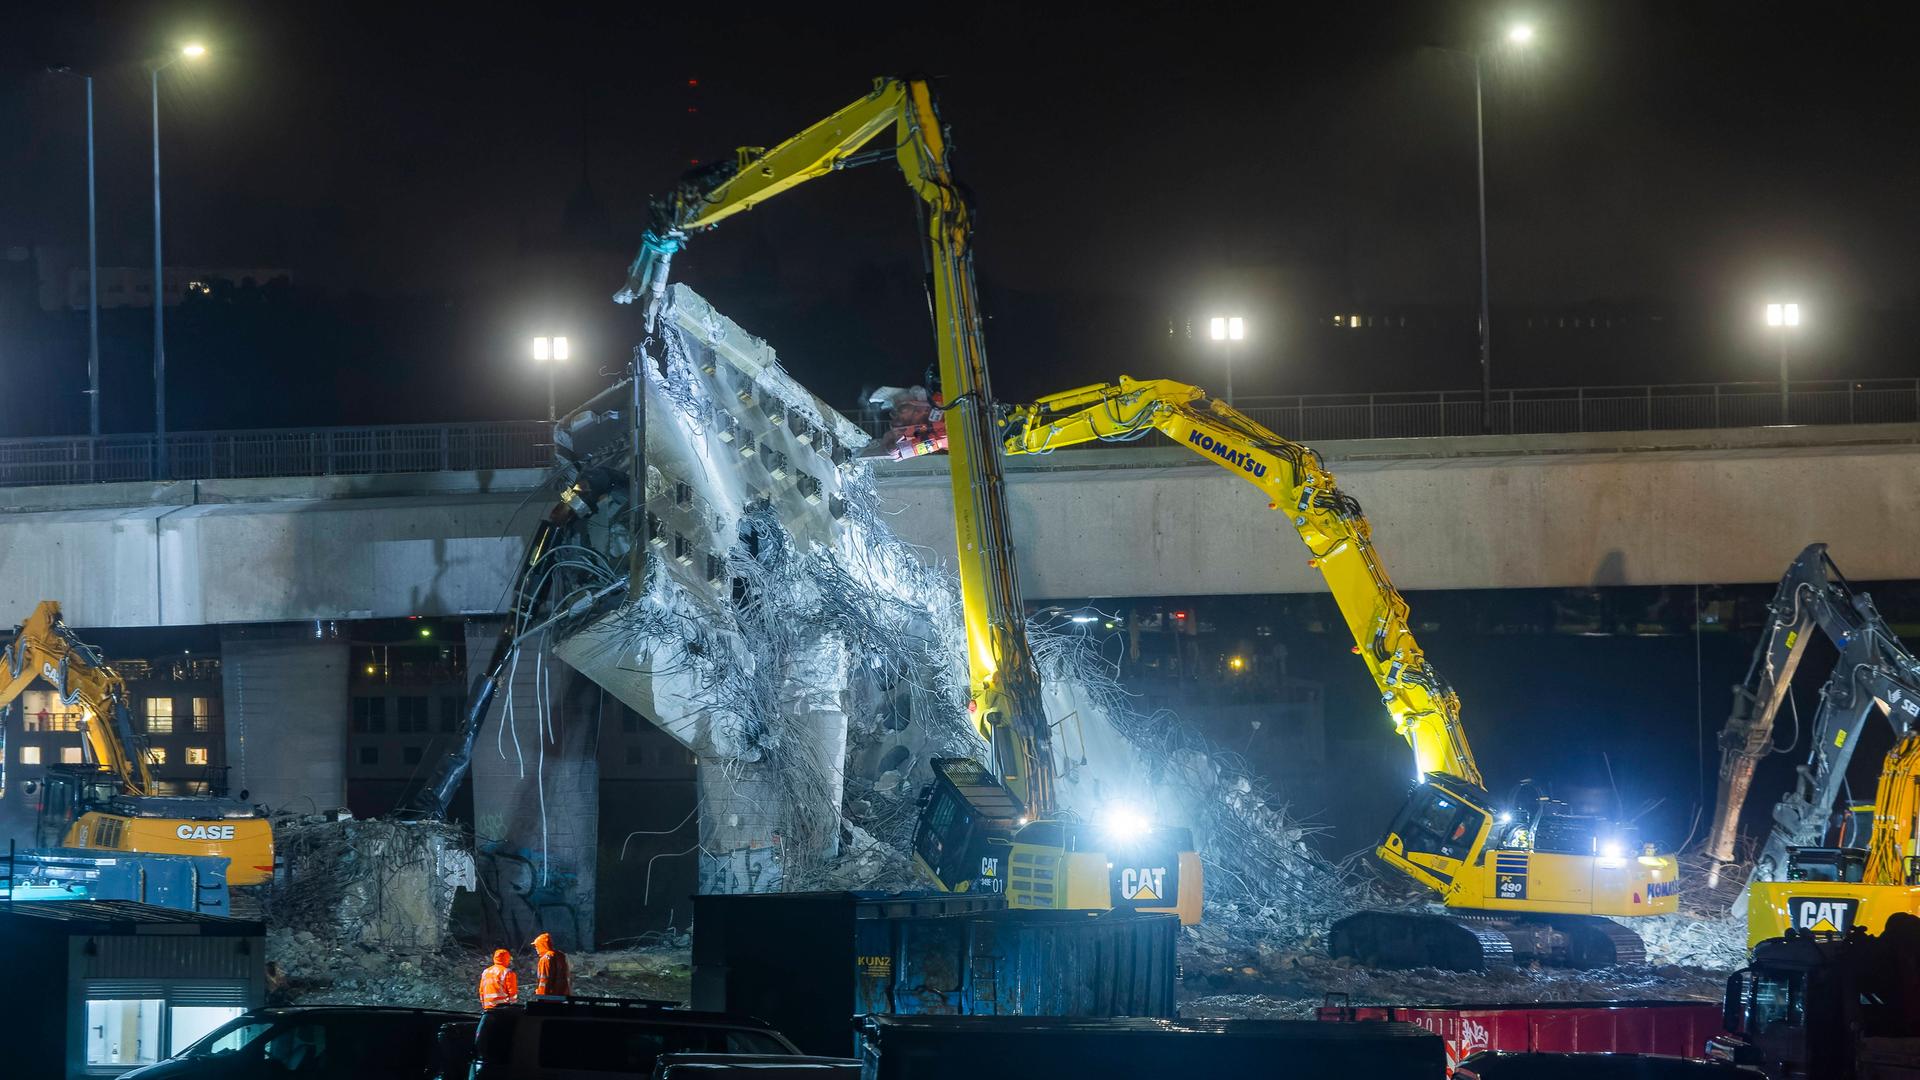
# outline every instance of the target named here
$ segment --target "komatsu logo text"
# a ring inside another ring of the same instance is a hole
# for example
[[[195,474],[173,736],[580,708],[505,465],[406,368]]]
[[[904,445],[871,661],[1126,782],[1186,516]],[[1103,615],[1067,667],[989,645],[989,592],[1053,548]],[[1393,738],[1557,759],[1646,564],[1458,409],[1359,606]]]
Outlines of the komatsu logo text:
[[[1229,464],[1237,466],[1254,477],[1264,477],[1268,466],[1255,460],[1253,456],[1247,452],[1233,449],[1226,443],[1196,430],[1189,433],[1189,442],[1214,455]]]

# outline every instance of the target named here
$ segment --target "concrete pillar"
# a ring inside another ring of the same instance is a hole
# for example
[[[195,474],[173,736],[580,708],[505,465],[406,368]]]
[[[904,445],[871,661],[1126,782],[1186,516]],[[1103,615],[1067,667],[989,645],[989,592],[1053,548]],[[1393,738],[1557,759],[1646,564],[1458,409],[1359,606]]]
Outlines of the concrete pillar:
[[[844,701],[847,686],[846,649],[838,640],[824,639],[788,659],[778,697],[780,730],[767,740],[772,749],[762,760],[747,762],[702,757],[698,772],[701,819],[701,891],[707,893],[767,892],[810,885],[806,872],[838,854],[839,824],[843,798],[847,729]]]
[[[347,733],[350,714],[348,674],[350,649],[346,640],[307,629],[238,626],[222,628],[222,688],[229,790],[235,795],[246,789],[251,800],[273,808],[309,812],[346,805]]]
[[[598,731],[603,710],[600,689],[553,655],[546,655],[543,676],[540,642],[528,642],[497,696],[476,744],[472,766],[476,843],[481,872],[498,907],[489,914],[489,932],[498,936],[497,946],[519,947],[544,930],[564,948],[591,948],[595,943],[595,906],[599,819]],[[475,665],[489,658],[503,623],[498,620],[471,620],[467,625],[467,655]],[[551,730],[543,739],[540,727],[540,697],[547,698]]]

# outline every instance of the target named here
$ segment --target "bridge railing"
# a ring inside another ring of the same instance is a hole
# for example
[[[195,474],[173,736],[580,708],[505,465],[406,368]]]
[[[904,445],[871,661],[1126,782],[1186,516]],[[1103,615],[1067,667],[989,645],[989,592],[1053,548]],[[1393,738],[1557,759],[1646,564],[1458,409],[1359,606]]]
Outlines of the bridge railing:
[[[1639,431],[1920,421],[1920,378],[1793,383],[1783,416],[1778,382],[1517,389],[1494,390],[1489,428],[1483,426],[1482,394],[1477,390],[1371,394],[1241,397],[1236,406],[1256,421],[1288,437],[1303,442],[1496,434],[1541,434],[1601,431]],[[884,430],[884,421],[876,415],[861,415],[857,421],[872,434]]]
[[[183,480],[366,474],[545,467],[552,463],[551,426],[534,420],[478,423],[171,433],[167,437],[169,463],[167,479]],[[0,486],[30,486],[159,479],[155,440],[150,434],[0,439]]]
[[[1495,390],[1492,401],[1491,434],[1518,434],[1754,427],[1767,425],[1920,422],[1920,378],[1794,383],[1783,408],[1777,382]],[[167,436],[170,480],[228,479],[547,467],[551,462],[550,426],[537,420],[472,423],[174,433]],[[1240,409],[1265,426],[1299,441],[1482,435],[1482,401],[1478,390],[1377,394],[1246,397],[1237,401]],[[0,439],[0,487],[159,480],[153,436],[123,435]],[[878,415],[862,414],[855,421],[875,435],[886,426]]]

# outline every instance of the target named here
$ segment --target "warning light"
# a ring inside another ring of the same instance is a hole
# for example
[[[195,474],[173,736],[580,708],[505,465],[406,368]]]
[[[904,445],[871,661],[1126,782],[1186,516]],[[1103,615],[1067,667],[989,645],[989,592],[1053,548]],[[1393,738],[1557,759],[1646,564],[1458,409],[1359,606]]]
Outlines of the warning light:
[[[699,84],[699,80],[696,78],[691,78],[687,80],[687,86],[690,88],[697,88]]]
[[[1188,617],[1186,611],[1175,611],[1172,616],[1177,620],[1184,620]]]
[[[1230,669],[1236,672],[1242,671],[1245,666],[1245,661],[1243,657],[1237,655],[1229,658],[1228,665]]]

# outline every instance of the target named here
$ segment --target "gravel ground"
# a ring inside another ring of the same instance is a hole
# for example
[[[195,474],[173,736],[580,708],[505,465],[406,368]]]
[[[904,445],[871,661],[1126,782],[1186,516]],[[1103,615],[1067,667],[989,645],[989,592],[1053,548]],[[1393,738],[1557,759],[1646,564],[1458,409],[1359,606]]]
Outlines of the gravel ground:
[[[352,946],[331,946],[311,934],[275,930],[268,938],[268,958],[288,979],[282,998],[287,1004],[381,1004],[478,1011],[477,983],[491,956],[488,952],[456,948],[426,956],[398,958]],[[641,948],[570,954],[575,993],[580,995],[689,1001],[691,973],[689,944],[684,941]],[[528,949],[513,962],[524,998],[533,987],[534,958]]]

